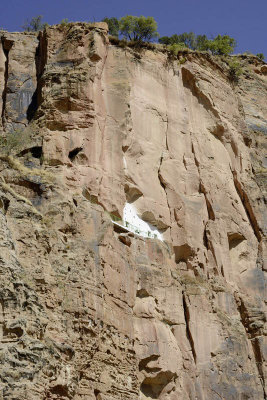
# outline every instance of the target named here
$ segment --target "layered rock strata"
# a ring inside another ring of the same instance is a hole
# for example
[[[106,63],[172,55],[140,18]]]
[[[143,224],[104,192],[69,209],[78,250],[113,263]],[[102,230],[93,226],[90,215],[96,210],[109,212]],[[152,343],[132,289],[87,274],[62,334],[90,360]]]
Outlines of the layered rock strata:
[[[175,61],[160,47],[136,49],[109,44],[106,23],[51,26],[38,35],[33,34],[1,32],[0,63],[1,150],[0,211],[0,281],[1,399],[144,400],[148,399],[175,400],[264,399],[266,379],[266,336],[264,261],[266,215],[265,198],[266,183],[267,77],[261,64],[253,57],[242,58],[244,73],[236,84],[231,82],[221,61],[204,54],[190,53]],[[111,221],[122,218],[125,203],[131,203],[140,217],[160,232],[164,241],[136,235]]]

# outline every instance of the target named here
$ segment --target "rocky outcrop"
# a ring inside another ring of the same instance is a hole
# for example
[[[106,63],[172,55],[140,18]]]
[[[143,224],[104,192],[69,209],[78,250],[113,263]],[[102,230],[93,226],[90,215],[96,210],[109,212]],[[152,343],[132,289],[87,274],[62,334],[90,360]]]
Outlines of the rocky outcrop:
[[[244,73],[236,85],[229,80],[226,66],[218,59],[199,53],[186,54],[182,60],[174,60],[160,47],[133,49],[109,44],[106,23],[89,24],[80,23],[50,27],[38,35],[1,32],[0,67],[1,117],[0,252],[1,281],[0,285],[1,395],[3,399],[73,399],[78,400],[157,399],[161,400],[192,399],[205,400],[264,399],[266,391],[265,326],[264,241],[266,167],[264,153],[267,114],[266,99],[267,77],[249,56],[242,59]],[[125,203],[131,203],[140,217],[161,232],[163,241],[133,233],[120,223],[112,223],[122,218]]]

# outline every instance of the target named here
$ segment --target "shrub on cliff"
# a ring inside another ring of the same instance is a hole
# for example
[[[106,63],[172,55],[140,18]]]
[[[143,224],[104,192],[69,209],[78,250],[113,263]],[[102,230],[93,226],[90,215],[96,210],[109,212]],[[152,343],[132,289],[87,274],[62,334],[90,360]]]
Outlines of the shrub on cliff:
[[[126,39],[137,42],[146,41],[150,41],[158,37],[159,35],[157,31],[157,24],[153,17],[148,17],[140,16],[140,17],[128,15],[123,17],[119,20],[119,26],[120,34]]]
[[[256,56],[262,61],[264,61],[265,57],[263,53],[257,53]]]
[[[172,54],[171,55],[177,56],[179,52],[179,51],[183,51],[189,48],[183,43],[174,43],[172,44],[167,46],[168,51]]]
[[[63,27],[67,26],[67,25],[69,22],[68,18],[65,18],[61,20],[60,25]]]
[[[27,21],[22,27],[23,30],[29,32],[37,32],[44,29],[48,24],[42,22],[42,15],[38,15],[40,16],[33,17],[30,21]]]
[[[210,50],[210,52],[214,55],[229,55],[229,54],[233,53],[235,46],[236,48],[236,43],[235,39],[227,35],[218,35],[212,40],[208,40],[206,43],[206,50]]]
[[[5,137],[1,136],[0,139],[0,157],[3,157],[11,155],[12,153],[20,150],[25,146],[29,145],[31,141],[31,137],[32,133],[30,129],[28,128],[24,128],[26,129],[18,129],[14,131],[6,133]]]
[[[235,60],[231,60],[227,62],[229,67],[228,74],[229,78],[232,82],[237,83],[239,79],[243,72],[243,70],[239,61]]]
[[[120,36],[119,35],[119,20],[117,18],[113,17],[111,18],[105,17],[102,21],[102,22],[106,22],[108,25],[109,31],[109,35],[116,37]]]

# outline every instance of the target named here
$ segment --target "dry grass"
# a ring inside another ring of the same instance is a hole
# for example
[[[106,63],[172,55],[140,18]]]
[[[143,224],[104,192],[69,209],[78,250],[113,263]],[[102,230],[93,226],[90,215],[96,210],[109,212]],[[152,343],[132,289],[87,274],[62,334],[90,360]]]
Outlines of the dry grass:
[[[1,182],[0,180],[0,187],[4,190],[2,191],[7,192],[18,201],[23,202],[31,207],[32,211],[39,216],[43,217],[42,216],[42,215],[32,204],[30,200],[19,194],[15,192],[15,190],[11,188],[8,184],[4,182],[3,177]]]
[[[0,158],[8,163],[10,167],[19,172],[22,176],[26,177],[30,176],[34,177],[38,176],[42,178],[44,183],[53,183],[55,180],[55,175],[47,171],[42,169],[36,168],[31,169],[27,167],[16,158],[10,155],[6,156],[0,156]]]

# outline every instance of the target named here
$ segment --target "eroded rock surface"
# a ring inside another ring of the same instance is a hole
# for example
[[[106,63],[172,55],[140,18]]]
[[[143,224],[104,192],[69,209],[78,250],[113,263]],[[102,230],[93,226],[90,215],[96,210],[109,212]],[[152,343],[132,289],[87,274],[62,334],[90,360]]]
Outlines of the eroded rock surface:
[[[266,184],[267,79],[263,64],[255,67],[253,59],[244,59],[245,72],[235,86],[229,79],[226,71],[210,56],[192,53],[186,56],[186,62],[171,61],[163,50],[121,48],[110,44],[105,23],[85,24],[49,27],[39,35],[1,32],[0,56],[1,136],[7,141],[17,133],[20,138],[11,148],[2,146],[0,169],[0,285],[1,395],[3,399],[146,400],[150,399],[173,400],[266,399],[266,335],[264,263],[266,214],[265,198]],[[125,203],[133,204],[140,217],[162,233],[164,241],[140,237],[113,223],[114,217],[122,219]]]

